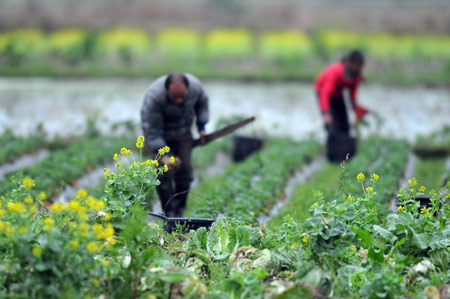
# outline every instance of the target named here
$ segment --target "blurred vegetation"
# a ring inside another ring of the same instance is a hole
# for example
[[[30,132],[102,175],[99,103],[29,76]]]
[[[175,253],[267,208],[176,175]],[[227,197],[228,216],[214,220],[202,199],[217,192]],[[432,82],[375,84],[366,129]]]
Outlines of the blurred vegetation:
[[[404,84],[428,83],[433,84],[450,84],[450,37],[433,35],[395,35],[387,33],[369,33],[365,34],[332,30],[320,30],[309,33],[297,31],[273,31],[257,33],[244,29],[219,29],[204,33],[184,29],[172,28],[150,34],[146,30],[127,28],[118,28],[102,32],[73,28],[64,29],[54,32],[44,32],[38,29],[30,28],[0,33],[0,75],[81,76],[153,76],[172,71],[192,72],[201,77],[244,79],[313,79],[321,69],[329,63],[338,60],[349,50],[355,48],[362,49],[368,55],[366,73],[368,78],[377,82]]]

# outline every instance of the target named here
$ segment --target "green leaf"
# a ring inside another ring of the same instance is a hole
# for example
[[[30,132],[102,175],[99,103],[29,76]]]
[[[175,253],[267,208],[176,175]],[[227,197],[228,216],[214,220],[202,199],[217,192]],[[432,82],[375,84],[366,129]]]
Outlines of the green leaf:
[[[373,230],[385,240],[385,241],[390,242],[397,240],[397,237],[394,235],[388,230],[377,225],[373,225]]]
[[[374,240],[373,237],[371,237],[369,232],[363,230],[358,228],[351,228],[351,229],[363,242],[367,247],[372,246]]]
[[[430,235],[426,233],[423,233],[419,234],[413,233],[413,244],[423,250],[429,247],[430,243]]]
[[[348,221],[349,221],[353,220],[356,216],[356,211],[354,206],[353,205],[349,205],[345,211],[341,216],[343,218]]]
[[[188,274],[181,272],[161,272],[155,274],[154,278],[157,279],[164,281],[164,282],[173,283],[179,282],[185,279],[189,276]]]
[[[381,263],[384,263],[384,255],[382,250],[380,249],[374,249],[374,247],[371,247],[368,252],[368,257],[372,260],[377,261]]]

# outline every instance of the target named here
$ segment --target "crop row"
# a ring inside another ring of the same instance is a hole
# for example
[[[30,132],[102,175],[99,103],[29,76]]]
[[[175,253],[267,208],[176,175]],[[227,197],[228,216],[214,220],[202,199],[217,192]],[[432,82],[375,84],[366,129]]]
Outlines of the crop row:
[[[328,30],[317,31],[310,34],[298,31],[285,31],[256,33],[243,29],[220,29],[204,34],[195,31],[180,29],[167,29],[150,36],[145,30],[121,28],[108,31],[98,32],[72,28],[46,34],[38,29],[20,29],[0,34],[0,56],[5,74],[17,72],[60,74],[77,72],[96,75],[116,73],[124,75],[155,74],[163,73],[167,66],[190,70],[200,76],[242,76],[277,77],[313,78],[322,67],[331,60],[337,60],[350,49],[357,48],[363,49],[368,55],[370,64],[369,73],[379,79],[388,80],[393,77],[419,80],[423,77],[435,80],[446,74],[450,50],[450,38],[443,36],[399,35],[362,33],[358,34],[347,32]],[[427,68],[427,72],[422,72],[423,68]]]
[[[238,219],[245,221],[254,221],[257,217],[266,212],[275,202],[279,200],[283,192],[288,177],[292,172],[313,159],[320,147],[318,143],[310,141],[297,143],[287,140],[271,140],[261,152],[254,155],[244,162],[228,169],[221,177],[220,183],[216,187],[217,189],[211,194],[206,196],[212,204],[212,208],[215,213]],[[205,212],[206,206],[196,208],[198,213]]]
[[[117,152],[122,144],[131,144],[131,139],[123,137],[94,137],[96,138],[83,139],[65,148],[54,151],[46,158],[29,167],[22,170],[22,176],[32,177],[35,181],[37,186],[36,191],[43,191],[51,195],[58,193],[67,184],[72,184],[82,175],[96,166],[110,161],[113,154]],[[7,180],[0,183],[0,193],[4,194],[13,188],[14,184]],[[15,174],[15,172],[6,175],[5,178]]]
[[[14,135],[11,131],[5,131],[0,137],[0,144],[2,145],[0,149],[0,165],[6,163],[11,162],[16,159],[25,154],[33,152],[41,148],[48,147],[52,148],[56,148],[64,146],[62,141],[56,140],[48,142],[44,136],[36,135],[26,137],[18,136]]]

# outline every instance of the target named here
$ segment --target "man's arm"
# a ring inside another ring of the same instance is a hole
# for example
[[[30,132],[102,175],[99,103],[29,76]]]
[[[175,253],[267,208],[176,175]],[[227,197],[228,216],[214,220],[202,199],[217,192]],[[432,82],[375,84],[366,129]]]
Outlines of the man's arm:
[[[163,118],[160,106],[158,104],[152,96],[148,94],[144,102],[143,106],[141,110],[141,116],[142,126],[146,142],[152,152],[155,152],[162,147],[166,146],[166,142],[163,138]]]
[[[204,91],[202,89],[198,100],[195,106],[196,117],[196,121],[198,129],[198,130],[201,134],[205,132],[205,126],[209,119],[209,101],[208,97]]]

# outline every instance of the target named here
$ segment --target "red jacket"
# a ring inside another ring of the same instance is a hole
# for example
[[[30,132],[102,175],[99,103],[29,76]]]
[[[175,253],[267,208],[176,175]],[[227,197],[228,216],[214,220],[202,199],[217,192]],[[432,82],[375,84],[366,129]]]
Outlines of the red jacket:
[[[359,82],[364,81],[364,77],[360,76],[353,78],[344,78],[344,72],[345,68],[344,63],[340,62],[329,65],[323,72],[321,72],[318,76],[315,82],[315,87],[317,94],[318,92],[320,108],[322,112],[327,112],[330,108],[330,102],[331,98],[343,98],[343,88],[350,88],[350,95],[353,107],[354,107],[356,103],[356,99],[357,89]]]

